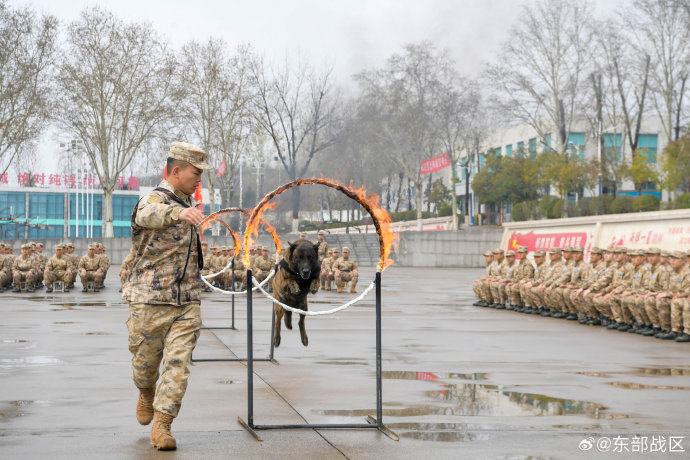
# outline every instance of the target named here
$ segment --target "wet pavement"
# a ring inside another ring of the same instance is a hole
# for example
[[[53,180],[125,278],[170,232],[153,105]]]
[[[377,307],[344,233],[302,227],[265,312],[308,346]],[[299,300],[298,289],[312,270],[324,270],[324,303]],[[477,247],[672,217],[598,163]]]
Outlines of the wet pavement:
[[[247,376],[244,362],[195,362],[180,416],[172,426],[180,449],[171,453],[156,452],[148,443],[148,428],[137,424],[134,413],[137,392],[131,384],[125,322],[128,313],[114,284],[119,267],[112,267],[107,289],[99,293],[0,294],[0,457],[5,458],[308,458],[488,458],[689,458],[690,446],[690,345],[660,340],[540,316],[472,307],[471,281],[483,270],[391,268],[383,273],[383,414],[386,425],[401,436],[397,443],[376,430],[322,430],[262,431],[259,443],[237,424],[237,416],[247,417]],[[375,414],[375,371],[374,294],[357,305],[331,316],[306,318],[310,346],[302,347],[297,328],[282,331],[282,345],[274,352],[277,363],[255,362],[254,422],[258,424],[308,423],[364,423],[366,416]],[[202,330],[195,358],[246,357],[246,306],[243,298],[237,298],[235,330]],[[270,305],[266,299],[254,301],[255,357],[266,357],[269,349]],[[221,294],[205,294],[202,308],[205,326],[230,326],[230,300]],[[345,301],[350,295],[321,292],[311,300],[311,310],[327,310]],[[669,453],[671,437],[680,437],[684,453]],[[653,439],[666,439],[664,451],[650,452]],[[373,269],[362,269],[361,280],[373,279]],[[611,439],[610,449],[598,448],[601,439]],[[635,444],[647,446],[643,452],[633,452]],[[621,452],[615,452],[614,438],[618,437]]]

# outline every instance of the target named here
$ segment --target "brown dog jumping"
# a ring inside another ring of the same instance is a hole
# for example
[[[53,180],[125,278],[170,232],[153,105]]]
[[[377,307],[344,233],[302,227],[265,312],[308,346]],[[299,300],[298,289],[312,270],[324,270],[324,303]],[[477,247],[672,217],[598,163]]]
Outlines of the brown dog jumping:
[[[318,256],[318,246],[306,240],[300,240],[295,243],[289,243],[289,248],[284,259],[278,264],[279,268],[273,279],[273,297],[280,302],[297,309],[308,311],[307,297],[309,293],[315,294],[319,289],[320,268]],[[281,320],[284,316],[286,329],[292,329],[292,312],[285,310],[274,302],[275,318],[275,324],[273,340],[275,347],[279,347],[281,340]],[[305,327],[305,315],[300,315],[299,324],[301,339],[304,346],[308,346],[308,339]]]

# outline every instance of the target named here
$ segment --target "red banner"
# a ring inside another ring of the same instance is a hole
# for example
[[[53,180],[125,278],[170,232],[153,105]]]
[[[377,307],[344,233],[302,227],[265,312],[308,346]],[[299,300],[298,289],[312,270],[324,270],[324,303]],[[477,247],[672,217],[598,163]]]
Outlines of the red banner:
[[[447,152],[442,155],[425,160],[422,161],[420,165],[420,174],[426,174],[438,171],[451,165],[450,159]]]
[[[588,253],[591,243],[591,238],[588,238],[587,232],[565,232],[537,233],[531,231],[527,233],[513,232],[510,236],[507,249],[517,251],[519,246],[527,246],[529,253],[539,249],[549,250],[552,247],[558,247],[562,249],[566,246],[583,246]]]
[[[226,171],[226,162],[224,159],[219,166],[218,169],[217,177],[220,178]]]

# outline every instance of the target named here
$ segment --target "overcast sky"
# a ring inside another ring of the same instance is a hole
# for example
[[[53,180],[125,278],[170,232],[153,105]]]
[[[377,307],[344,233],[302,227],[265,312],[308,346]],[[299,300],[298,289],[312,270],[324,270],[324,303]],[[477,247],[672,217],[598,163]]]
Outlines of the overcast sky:
[[[475,76],[481,71],[482,63],[490,59],[517,19],[522,2],[515,0],[275,0],[214,1],[206,0],[187,1],[167,0],[37,0],[29,1],[9,0],[12,5],[30,4],[35,8],[55,15],[64,23],[76,20],[81,10],[88,6],[102,6],[126,20],[148,21],[176,47],[192,39],[203,41],[210,36],[222,37],[232,46],[248,41],[257,51],[271,58],[278,58],[299,49],[316,64],[325,63],[333,64],[338,82],[347,89],[352,89],[350,76],[365,68],[381,66],[390,55],[400,50],[405,44],[425,40],[433,41],[441,48],[448,48],[455,59],[461,72],[468,76]],[[45,136],[41,144],[42,169],[55,170],[55,142],[53,134]],[[597,14],[610,14],[618,0],[596,0]]]

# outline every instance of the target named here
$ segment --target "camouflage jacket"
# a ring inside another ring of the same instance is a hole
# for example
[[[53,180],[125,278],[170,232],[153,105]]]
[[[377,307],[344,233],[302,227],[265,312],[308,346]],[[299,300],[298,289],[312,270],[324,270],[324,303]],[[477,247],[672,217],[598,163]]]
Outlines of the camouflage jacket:
[[[70,261],[63,255],[59,257],[58,256],[54,256],[49,259],[46,264],[45,270],[55,272],[66,271],[71,268]]]
[[[71,253],[67,254],[67,252],[64,256],[68,261],[70,264],[72,269],[75,270],[79,267],[78,266],[80,260],[78,256],[74,253]]]
[[[179,215],[185,208],[178,200],[192,206],[198,206],[197,202],[164,180],[158,186],[166,191],[155,189],[143,197],[136,206],[131,217],[132,239],[132,249],[135,253],[131,271],[123,289],[123,301],[178,306],[200,301],[200,243],[197,230],[193,225],[179,219]]]
[[[111,265],[109,257],[105,254],[100,254],[99,257],[99,266],[105,274],[106,271],[107,272]]]
[[[556,282],[563,272],[565,268],[565,264],[562,258],[560,260],[550,263],[548,267],[544,276],[544,280],[542,284],[547,287],[556,286]]]
[[[578,262],[574,262],[571,266],[570,273],[570,280],[565,284],[569,284],[578,287],[582,287],[587,276],[589,272],[590,267],[589,263],[582,260]]]
[[[690,292],[690,267],[685,263],[678,271],[672,270],[669,273],[669,278],[668,291],[670,294],[674,294],[683,293],[687,295],[688,292]]]
[[[327,254],[329,247],[328,243],[324,240],[324,241],[319,243],[318,252],[318,256],[319,260],[323,261],[327,256]]]
[[[613,264],[607,265],[606,261],[602,259],[594,265],[589,265],[588,276],[582,287],[596,293],[610,284],[613,276]]]
[[[534,268],[533,285],[535,286],[543,282],[548,271],[549,266],[546,262],[542,262],[541,265],[535,265]]]
[[[496,260],[492,261],[492,262],[489,267],[489,277],[494,278],[499,278],[501,274],[501,272],[505,263],[505,258],[503,261],[499,262]]]
[[[525,258],[526,259],[520,259],[519,264],[517,270],[516,278],[519,280],[529,280],[533,278],[535,269],[533,264],[529,260]]]
[[[632,270],[632,264],[626,262],[621,263],[623,264],[616,264],[613,270],[613,277],[611,283],[601,292],[608,293],[614,290],[618,290],[622,292],[625,288],[630,277],[630,273]]]
[[[512,265],[506,263],[503,268],[501,278],[506,279],[510,281],[516,280],[519,266],[518,260],[514,260]]]
[[[252,264],[252,270],[255,271],[259,269],[263,272],[267,273],[271,271],[273,267],[273,263],[268,259],[261,256],[256,256]]]
[[[321,262],[321,272],[323,273],[331,271],[332,264],[333,262],[333,258],[331,257],[325,257]]]
[[[648,279],[648,282],[644,289],[648,292],[657,292],[657,293],[666,291],[668,289],[669,279],[669,272],[665,266],[659,263],[652,267],[651,268],[651,273]]]
[[[0,254],[0,271],[10,272],[12,271],[12,267],[15,256],[11,254]]]
[[[640,294],[646,292],[645,286],[648,285],[649,280],[651,277],[651,272],[647,264],[642,263],[642,264],[633,267],[627,284],[625,290],[630,292],[634,294]]]
[[[130,273],[132,264],[134,260],[136,253],[132,249],[123,261],[121,265],[120,274],[121,284],[124,285]]]
[[[564,286],[570,282],[572,271],[574,270],[575,264],[573,259],[568,260],[564,262],[560,270],[554,274],[555,279],[553,283],[554,287]]]
[[[342,272],[350,272],[357,269],[357,264],[351,259],[346,260],[341,257],[335,261],[332,265],[332,270],[339,270]]]
[[[98,256],[91,257],[87,254],[87,255],[83,256],[79,262],[78,266],[79,270],[83,269],[87,271],[96,271],[100,268],[99,264],[99,260]]]
[[[14,259],[13,264],[13,270],[24,271],[31,271],[34,267],[34,260],[30,256],[25,257],[21,255]]]

